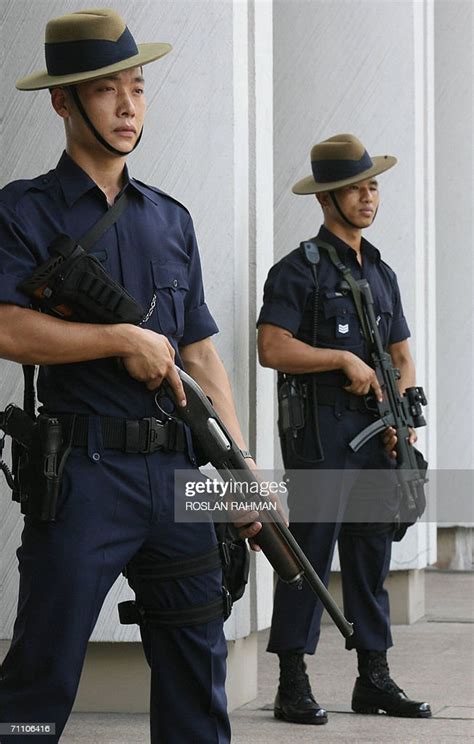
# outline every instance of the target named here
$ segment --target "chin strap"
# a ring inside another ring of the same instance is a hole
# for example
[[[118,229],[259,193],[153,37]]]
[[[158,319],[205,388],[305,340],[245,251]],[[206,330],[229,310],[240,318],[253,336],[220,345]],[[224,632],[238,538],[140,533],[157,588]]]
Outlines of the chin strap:
[[[112,146],[98,131],[88,116],[77,92],[76,86],[68,86],[68,89],[74,101],[76,106],[85,122],[95,137],[103,147],[113,154],[121,157],[129,155],[138,145],[141,139],[143,132],[143,126],[140,132],[134,147],[128,152],[123,152]]]
[[[337,200],[334,192],[330,190],[329,194],[332,201],[338,212],[345,222],[354,228],[361,229],[361,227],[350,221],[343,212]],[[372,224],[377,214],[378,206],[373,217]]]

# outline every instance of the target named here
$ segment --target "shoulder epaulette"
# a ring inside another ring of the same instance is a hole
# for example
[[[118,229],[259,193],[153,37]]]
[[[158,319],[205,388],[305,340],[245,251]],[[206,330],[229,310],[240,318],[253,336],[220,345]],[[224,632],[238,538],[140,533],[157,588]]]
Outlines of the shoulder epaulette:
[[[52,176],[54,170],[31,179],[24,179],[13,181],[4,186],[0,191],[0,201],[11,207],[15,207],[21,198],[30,191],[35,190],[43,191],[49,188],[54,182]]]
[[[391,278],[395,278],[396,276],[396,274],[392,268],[391,268],[381,257],[380,262],[388,272],[388,273]]]
[[[133,178],[132,180],[139,184],[143,187],[164,198],[176,204],[180,207],[189,215],[191,215],[187,207],[174,197],[158,188],[150,185],[139,180],[140,179]]]

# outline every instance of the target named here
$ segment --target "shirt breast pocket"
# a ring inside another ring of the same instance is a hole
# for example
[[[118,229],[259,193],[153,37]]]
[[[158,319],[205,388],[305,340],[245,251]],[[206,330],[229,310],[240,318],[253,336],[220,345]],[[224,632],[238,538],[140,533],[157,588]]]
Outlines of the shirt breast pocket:
[[[322,313],[320,333],[318,333],[318,338],[329,345],[333,345],[337,347],[346,347],[357,346],[361,344],[360,326],[355,307],[351,297],[332,291],[322,293]]]
[[[175,263],[161,264],[155,261],[152,264],[154,287],[156,295],[156,314],[158,329],[163,334],[178,339],[182,337],[184,330],[185,298],[189,288],[187,265]]]

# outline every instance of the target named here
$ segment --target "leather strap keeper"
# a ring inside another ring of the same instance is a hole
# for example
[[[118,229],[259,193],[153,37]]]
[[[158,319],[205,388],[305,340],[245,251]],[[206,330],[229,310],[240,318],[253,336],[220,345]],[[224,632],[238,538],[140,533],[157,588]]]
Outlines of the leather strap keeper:
[[[117,449],[125,453],[148,454],[159,450],[181,452],[186,450],[186,439],[183,423],[172,420],[162,421],[152,417],[135,420],[121,419],[110,417],[100,417],[104,448]],[[73,427],[72,437],[70,439],[72,446],[87,446],[88,441],[89,419],[88,415],[57,415],[65,428],[66,438],[70,437],[70,432]]]

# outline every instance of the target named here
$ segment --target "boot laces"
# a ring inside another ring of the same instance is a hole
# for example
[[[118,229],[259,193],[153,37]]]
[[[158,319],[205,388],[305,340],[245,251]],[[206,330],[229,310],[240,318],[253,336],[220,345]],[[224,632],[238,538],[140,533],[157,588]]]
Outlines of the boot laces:
[[[303,697],[309,697],[314,701],[309,678],[306,672],[306,665],[301,657],[287,657],[282,665],[280,673],[280,690],[295,699]]]
[[[388,693],[399,694],[404,694],[402,689],[398,687],[398,686],[390,676],[388,664],[385,655],[375,653],[369,657],[367,669],[369,679],[378,688]]]

